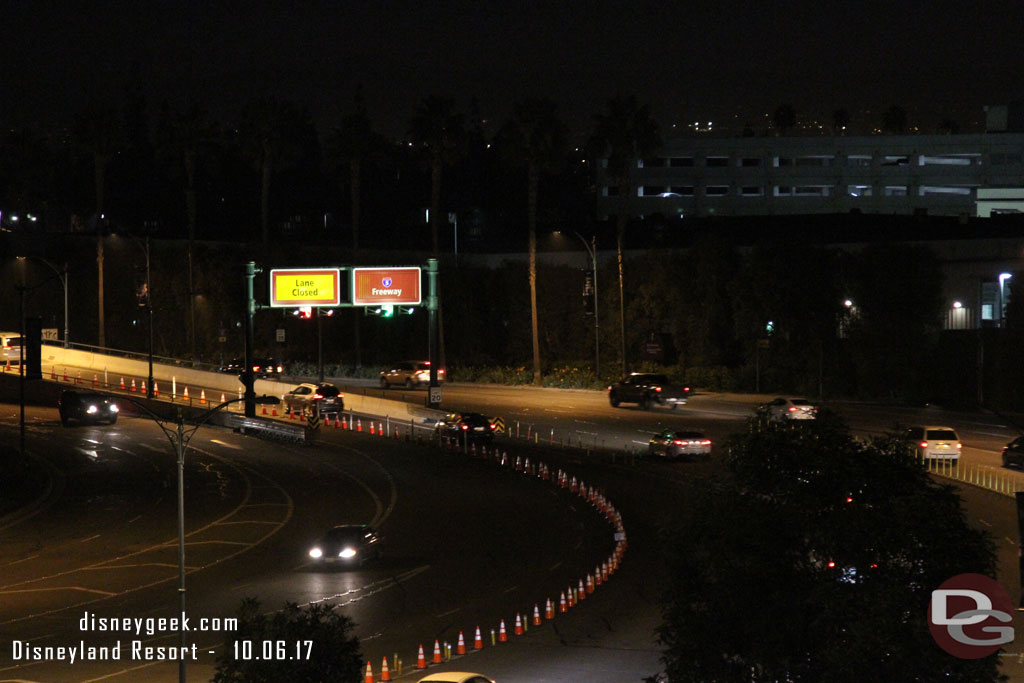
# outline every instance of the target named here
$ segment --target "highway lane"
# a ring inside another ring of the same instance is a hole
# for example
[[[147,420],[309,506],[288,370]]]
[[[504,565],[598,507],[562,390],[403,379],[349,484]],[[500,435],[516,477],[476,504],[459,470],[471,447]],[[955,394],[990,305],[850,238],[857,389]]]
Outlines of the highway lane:
[[[358,624],[365,651],[381,656],[400,650],[408,663],[414,645],[435,636],[454,641],[456,628],[497,627],[496,617],[527,609],[536,599],[565,585],[611,546],[610,531],[593,510],[547,484],[506,472],[495,471],[490,464],[380,437],[326,431],[320,448],[297,448],[264,443],[222,430],[204,428],[197,439],[188,483],[220,466],[221,476],[212,478],[228,495],[215,511],[209,487],[197,498],[189,488],[189,614],[197,616],[230,616],[243,596],[257,595],[270,610],[288,601],[342,603]],[[92,496],[79,501],[77,461],[67,464],[54,454],[92,450],[106,467],[99,476],[116,477],[137,459],[143,470],[167,471],[160,461],[170,461],[170,448],[150,422],[122,418],[116,427],[60,429],[53,410],[32,410],[30,444],[41,444],[62,468],[70,485],[47,509],[4,530],[4,572],[0,581],[0,633],[4,641],[37,639],[42,643],[78,642],[77,621],[85,608],[109,616],[151,616],[172,614],[176,605],[173,505],[144,487],[104,493],[103,498],[122,496],[127,503],[120,519]],[[388,538],[387,553],[380,565],[354,570],[323,570],[310,567],[304,555],[310,540],[332,523],[377,521]],[[7,652],[1,652],[0,675],[39,680],[82,680],[112,673],[111,666],[30,664],[13,669]],[[174,666],[123,667],[122,680],[173,680]],[[189,680],[207,680],[212,670],[206,661]],[[174,634],[146,639],[153,644],[176,644]],[[152,524],[130,508],[144,509],[153,503]],[[209,635],[201,645],[219,643],[220,634]],[[86,590],[89,603],[72,597]],[[193,505],[209,514],[192,514]]]

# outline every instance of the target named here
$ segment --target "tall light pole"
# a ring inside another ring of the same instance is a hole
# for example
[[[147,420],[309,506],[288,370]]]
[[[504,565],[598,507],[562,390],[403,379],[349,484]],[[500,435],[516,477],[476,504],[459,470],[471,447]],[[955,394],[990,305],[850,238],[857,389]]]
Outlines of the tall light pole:
[[[573,234],[580,239],[591,259],[593,284],[593,311],[595,323],[595,378],[600,382],[599,314],[598,293],[598,279],[596,243],[596,235],[592,236],[590,244],[580,233],[574,231]]]
[[[63,269],[59,269],[52,263],[44,258],[37,256],[29,256],[24,258],[37,260],[45,264],[53,270],[62,283],[64,298],[64,321],[63,346],[65,349],[69,347],[69,310],[68,287],[68,264],[65,262]]]
[[[146,294],[145,298],[148,315],[148,375],[146,392],[147,398],[153,398],[154,394],[153,379],[153,312],[151,286],[150,236],[147,234],[144,241],[129,233],[128,238],[145,253],[146,282],[145,286]]]
[[[182,406],[177,407],[173,428],[167,426],[168,419],[158,415],[143,404],[122,396],[118,400],[128,401],[148,415],[165,434],[174,449],[177,467],[177,516],[179,593],[179,607],[181,619],[179,623],[179,645],[183,653],[186,649],[186,631],[184,627],[186,612],[184,495],[184,458],[191,440],[200,427],[210,420],[216,412],[233,403],[244,401],[247,398],[234,398],[221,403],[200,414],[190,429],[186,429]],[[279,404],[281,400],[274,396],[261,396],[254,399],[255,404]],[[179,660],[179,683],[186,683],[186,660],[182,656]]]

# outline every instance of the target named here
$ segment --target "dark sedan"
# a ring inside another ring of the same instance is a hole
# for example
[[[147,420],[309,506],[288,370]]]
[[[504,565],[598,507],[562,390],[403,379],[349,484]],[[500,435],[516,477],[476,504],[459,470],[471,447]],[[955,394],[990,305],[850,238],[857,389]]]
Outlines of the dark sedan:
[[[491,442],[497,426],[487,417],[479,413],[451,413],[438,423],[437,432],[443,436],[454,437],[460,440]]]
[[[316,563],[338,562],[344,564],[361,565],[371,560],[379,559],[381,554],[380,545],[381,538],[373,528],[367,525],[338,525],[330,529],[317,541],[312,545],[307,555]]]
[[[1019,467],[1024,467],[1024,436],[1015,439],[1002,448],[1002,463],[1004,467],[1015,465]]]
[[[58,406],[61,424],[67,427],[72,419],[82,424],[115,424],[119,414],[118,405],[110,397],[94,392],[82,392],[70,390],[66,390],[61,393]]]

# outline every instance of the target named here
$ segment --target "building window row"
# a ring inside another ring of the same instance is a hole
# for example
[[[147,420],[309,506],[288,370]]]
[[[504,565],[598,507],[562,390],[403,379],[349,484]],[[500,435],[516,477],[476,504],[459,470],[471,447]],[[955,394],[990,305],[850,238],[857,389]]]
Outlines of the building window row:
[[[763,161],[762,157],[733,157],[723,154],[709,154],[702,157],[693,156],[659,157],[637,160],[637,168],[682,168],[695,167],[702,158],[704,167],[713,168],[731,167],[752,168],[762,167]],[[962,167],[983,165],[985,159],[981,153],[958,153],[954,154],[894,154],[877,156],[877,164],[884,166],[907,166],[913,163],[919,166],[949,166]],[[826,155],[803,155],[793,156],[775,155],[768,157],[770,165],[775,168],[796,167],[830,167],[839,166],[854,167],[873,166],[876,157],[870,154]],[[1023,160],[1021,152],[991,153],[990,162],[994,165],[1021,164]]]
[[[771,187],[770,194],[775,197],[828,197],[837,195],[837,186],[833,184],[821,184],[819,185],[779,185]],[[637,188],[637,196],[644,197],[679,198],[697,196],[698,188],[692,185],[667,186],[661,185],[645,185]],[[916,195],[921,197],[936,196],[953,196],[968,197],[972,195],[973,188],[966,186],[948,186],[922,185],[916,188]],[[869,184],[848,184],[845,193],[848,197],[873,197],[875,187]],[[885,185],[880,187],[881,196],[890,197],[903,197],[911,195],[907,185]],[[705,185],[701,196],[714,197],[722,197],[732,194],[730,185]],[[744,197],[761,197],[766,195],[766,187],[752,186],[740,186],[738,194]],[[602,195],[608,197],[618,196],[618,188],[614,186],[605,186],[602,191]]]

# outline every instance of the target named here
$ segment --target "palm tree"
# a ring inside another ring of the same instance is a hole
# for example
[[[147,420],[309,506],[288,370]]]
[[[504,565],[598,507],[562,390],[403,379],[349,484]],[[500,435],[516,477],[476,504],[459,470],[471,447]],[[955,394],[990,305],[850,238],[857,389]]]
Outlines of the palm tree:
[[[907,112],[903,108],[896,105],[891,105],[883,114],[883,130],[893,134],[904,134],[907,124]]]
[[[773,115],[773,122],[777,130],[777,135],[786,135],[796,124],[796,115],[794,107],[791,104],[785,103],[777,107]]]
[[[617,186],[620,207],[617,216],[617,257],[619,284],[620,322],[620,351],[623,375],[628,371],[625,340],[623,255],[625,230],[631,198],[635,193],[633,172],[638,160],[648,156],[662,146],[657,124],[651,117],[649,105],[640,106],[634,96],[618,95],[607,102],[607,112],[595,116],[595,128],[591,138],[591,147],[598,156],[607,159],[606,173],[609,183]]]
[[[513,116],[499,134],[500,147],[507,158],[514,163],[526,166],[528,186],[527,200],[528,218],[529,277],[531,306],[531,318],[534,376],[534,384],[541,385],[542,381],[536,291],[536,234],[538,185],[541,172],[554,171],[562,164],[567,148],[567,128],[557,115],[557,106],[548,99],[528,99],[514,105]]]
[[[834,111],[832,116],[833,124],[833,135],[845,135],[845,132],[850,122],[850,115],[847,109],[843,108],[839,108]]]
[[[197,224],[197,198],[196,181],[199,163],[206,149],[215,144],[219,137],[219,131],[205,110],[193,101],[184,111],[172,111],[166,104],[162,113],[159,144],[161,154],[184,171],[185,186],[184,190],[188,240],[188,287],[190,303],[190,324],[189,331],[190,349],[193,360],[198,361],[196,319],[195,315],[194,246]]]
[[[114,154],[123,146],[124,136],[123,122],[113,107],[92,104],[77,115],[74,136],[79,147],[92,157],[93,161],[95,196],[95,208],[94,223],[97,241],[96,245],[98,277],[98,346],[104,347],[106,343],[105,334],[104,277],[104,259],[105,185],[105,175],[107,166]]]
[[[361,84],[355,94],[354,110],[343,117],[339,125],[334,131],[330,145],[330,153],[335,159],[348,166],[351,209],[352,240],[353,258],[358,251],[361,222],[361,192],[362,164],[366,159],[384,146],[383,137],[373,131],[371,123],[367,114]],[[353,338],[355,367],[361,367],[360,315],[354,315],[353,320]]]
[[[453,162],[460,154],[464,133],[464,116],[454,111],[454,101],[448,96],[428,96],[421,101],[410,124],[409,134],[413,142],[425,149],[428,155],[431,174],[431,188],[430,221],[432,234],[433,254],[435,258],[439,255],[439,223],[441,219],[441,186],[443,166]]]
[[[241,148],[261,176],[261,237],[264,250],[269,247],[269,200],[271,183],[274,172],[291,165],[299,157],[300,131],[305,122],[305,116],[292,104],[274,99],[259,99],[248,104],[242,112],[239,130]]]

